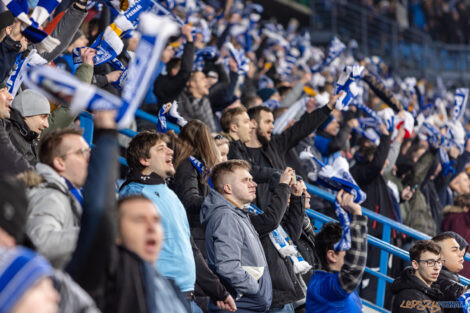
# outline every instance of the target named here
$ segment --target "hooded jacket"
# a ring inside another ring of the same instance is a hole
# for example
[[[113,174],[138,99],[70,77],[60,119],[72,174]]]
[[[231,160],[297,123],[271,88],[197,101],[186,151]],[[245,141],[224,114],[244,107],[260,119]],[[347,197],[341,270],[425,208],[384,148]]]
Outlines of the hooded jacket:
[[[209,267],[219,276],[236,300],[238,312],[265,312],[269,309],[272,299],[272,285],[266,260],[258,234],[251,223],[249,213],[237,207],[226,199],[218,192],[212,189],[204,201],[201,210],[201,223],[206,229],[206,247]]]
[[[31,177],[28,183],[27,197],[29,201],[26,226],[26,232],[29,237],[37,248],[38,252],[44,255],[51,263],[56,268],[62,269],[67,263],[74,250],[78,236],[82,209],[80,204],[70,192],[65,181],[54,169],[47,165],[39,162],[36,166],[36,171],[39,176],[36,180]]]
[[[399,278],[396,279],[392,285],[392,293],[394,297],[392,307],[392,312],[397,313],[435,313],[442,312],[435,301],[441,301],[443,295],[436,283],[429,287],[417,277],[414,274],[412,267],[407,267],[402,272]],[[432,301],[430,302],[423,302],[425,301]]]
[[[463,294],[465,290],[465,286],[461,283],[458,274],[451,272],[444,267],[443,267],[440,272],[437,282],[439,286],[440,290],[443,294],[443,301],[453,301],[458,302],[458,298]],[[443,308],[443,313],[462,313],[462,308]]]
[[[20,112],[13,108],[11,108],[9,123],[10,124],[7,128],[12,143],[15,147],[25,158],[31,165],[35,165],[38,161],[37,148],[38,138],[39,134],[31,130],[26,123]]]

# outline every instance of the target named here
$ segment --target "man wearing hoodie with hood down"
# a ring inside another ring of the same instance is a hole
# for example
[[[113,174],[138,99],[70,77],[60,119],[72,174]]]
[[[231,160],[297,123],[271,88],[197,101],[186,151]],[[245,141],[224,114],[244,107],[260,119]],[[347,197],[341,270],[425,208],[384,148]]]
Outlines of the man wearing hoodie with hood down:
[[[201,210],[201,223],[206,229],[206,247],[209,267],[221,277],[227,288],[236,299],[237,312],[245,313],[252,312],[267,312],[272,302],[272,285],[266,260],[258,234],[251,223],[249,215],[250,211],[249,205],[255,198],[257,186],[250,174],[250,165],[244,160],[231,160],[216,165],[212,171],[211,179],[214,187],[204,201]],[[218,312],[212,302],[209,306],[211,312]]]
[[[411,247],[409,251],[412,267],[408,267],[404,269],[399,278],[396,279],[392,285],[392,293],[394,297],[392,305],[392,312],[397,313],[438,313],[442,312],[437,302],[442,300],[442,294],[438,286],[434,284],[437,280],[444,262],[441,256],[441,249],[435,242],[428,240],[419,240]]]

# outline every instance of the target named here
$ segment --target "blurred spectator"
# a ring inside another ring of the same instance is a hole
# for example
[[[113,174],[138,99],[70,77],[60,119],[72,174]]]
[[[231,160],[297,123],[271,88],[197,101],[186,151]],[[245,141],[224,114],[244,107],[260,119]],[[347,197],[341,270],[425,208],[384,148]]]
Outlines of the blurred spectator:
[[[36,172],[25,177],[28,188],[28,217],[26,227],[26,232],[40,253],[48,259],[54,267],[61,269],[65,267],[75,247],[78,236],[82,210],[81,206],[83,197],[80,189],[84,186],[87,175],[88,162],[91,150],[82,136],[82,131],[75,129],[62,129],[50,133],[43,137],[39,145],[39,162],[35,168]]]

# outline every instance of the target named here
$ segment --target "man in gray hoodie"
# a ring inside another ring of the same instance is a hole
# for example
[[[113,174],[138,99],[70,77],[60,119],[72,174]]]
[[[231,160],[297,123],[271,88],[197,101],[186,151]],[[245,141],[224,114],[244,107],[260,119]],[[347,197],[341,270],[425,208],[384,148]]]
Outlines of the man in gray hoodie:
[[[249,217],[250,211],[249,205],[255,198],[257,186],[250,174],[250,165],[244,160],[231,160],[216,165],[212,171],[211,177],[214,188],[205,199],[201,209],[201,223],[206,229],[206,244],[208,263],[212,270],[222,278],[221,280],[236,299],[237,312],[267,312],[272,302],[272,286],[268,268],[262,245]],[[212,302],[209,306],[211,312],[220,312]]]

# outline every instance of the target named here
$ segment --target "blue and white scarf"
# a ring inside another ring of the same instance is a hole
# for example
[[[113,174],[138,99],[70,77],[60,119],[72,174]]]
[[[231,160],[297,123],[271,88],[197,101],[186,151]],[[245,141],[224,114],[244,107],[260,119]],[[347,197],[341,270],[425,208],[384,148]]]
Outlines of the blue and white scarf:
[[[292,240],[284,229],[280,224],[278,228],[273,231],[269,234],[270,239],[274,246],[278,251],[283,258],[289,257],[289,258],[293,264],[295,274],[306,274],[312,267],[302,256],[298,251],[295,245]]]
[[[208,46],[208,47],[203,48],[196,51],[195,54],[193,66],[193,71],[202,71],[204,67],[205,63],[206,60],[215,59],[218,57],[218,52],[216,47],[212,46]]]
[[[461,295],[458,299],[462,307],[463,313],[470,313],[470,291],[467,291]]]
[[[357,184],[354,179],[349,172],[349,167],[347,161],[343,157],[339,157],[334,161],[333,165],[326,165],[321,161],[314,156],[314,160],[319,164],[321,168],[318,174],[317,183],[318,183],[326,188],[331,189],[335,191],[339,191],[343,189],[354,196],[354,202],[360,204],[366,200],[366,195],[360,188]]]
[[[426,139],[430,145],[434,147],[438,147],[444,142],[444,138],[443,137],[437,128],[427,122],[423,122],[419,130],[419,134],[425,138],[423,139]]]
[[[368,114],[370,117],[371,118],[375,120],[377,124],[377,126],[380,124],[384,123],[384,122],[380,116],[373,110],[364,104],[362,103],[355,103],[355,106],[359,109]]]
[[[334,205],[335,209],[335,212],[341,225],[342,229],[342,234],[341,238],[338,242],[334,244],[334,250],[338,252],[339,251],[347,251],[349,250],[351,246],[350,225],[350,219],[348,214],[339,204],[335,199]]]
[[[456,172],[453,166],[455,162],[452,160],[451,162],[450,160],[447,152],[444,147],[439,147],[440,161],[442,167],[442,171],[444,176],[448,176],[450,173],[455,174]]]
[[[249,71],[249,67],[250,61],[245,55],[243,49],[238,50],[234,48],[233,44],[229,42],[227,42],[224,46],[228,51],[230,55],[235,61],[238,67],[238,74],[241,75],[245,75]],[[226,62],[228,68],[228,58]]]
[[[323,68],[329,66],[335,59],[339,57],[346,48],[346,45],[342,42],[336,37],[333,37],[333,38],[330,44],[328,53],[326,57],[320,65],[316,65],[311,68],[312,72],[319,72],[323,70]]]
[[[2,0],[3,3],[11,12],[17,18],[23,23],[22,29],[22,33],[30,42],[35,43],[40,52],[52,52],[60,43],[60,41],[50,36],[45,32],[39,28],[48,18],[56,7],[60,4],[61,0],[39,0],[30,17],[28,17],[29,11],[29,7],[27,1],[23,0]]]
[[[130,124],[134,117],[135,112],[139,106],[147,91],[154,73],[158,66],[164,48],[169,37],[177,33],[178,27],[174,22],[164,17],[159,17],[150,13],[146,13],[141,18],[139,29],[142,35],[136,50],[135,56],[131,61],[128,67],[128,76],[126,85],[124,87],[122,95],[123,104],[118,112],[117,120],[119,120],[118,127],[123,127]]]
[[[66,184],[70,192],[80,204],[81,206],[83,201],[82,189],[80,189],[74,186],[69,180],[65,179]]]
[[[26,70],[32,66],[39,65],[43,65],[48,62],[40,56],[35,49],[32,49],[26,58],[22,58],[21,53],[16,59],[13,72],[10,75],[6,83],[8,88],[9,93],[14,97],[17,93],[26,76]]]
[[[341,110],[346,110],[352,101],[359,93],[359,89],[355,81],[361,78],[364,68],[363,66],[355,65],[353,66],[346,66],[340,76],[337,82],[335,94],[339,94],[339,93],[344,91],[345,93],[336,101],[335,105],[336,109]]]
[[[361,127],[356,127],[352,129],[354,132],[371,141],[374,145],[378,146],[380,143],[380,136],[378,135],[378,131],[377,129],[373,127],[369,127],[365,125],[364,126],[364,127],[360,124]]]
[[[454,99],[454,104],[452,116],[452,121],[454,122],[460,120],[460,119],[463,115],[465,111],[468,99],[469,89],[467,88],[458,88],[456,91]]]
[[[158,16],[163,16],[167,17],[171,19],[175,22],[180,26],[184,26],[184,22],[169,9],[165,8],[164,6],[159,3],[154,1],[153,4],[151,11],[153,13],[157,15]]]
[[[28,73],[25,82],[29,88],[37,89],[50,99],[56,102],[69,104],[72,115],[84,110],[119,110],[116,119],[118,129],[126,128],[133,119],[136,110],[145,95],[154,71],[157,67],[163,49],[169,36],[176,33],[177,27],[173,22],[165,18],[158,17],[149,13],[142,15],[139,27],[142,36],[136,51],[135,57],[130,63],[127,83],[124,87],[122,99],[93,86],[81,82],[70,74],[59,69],[46,66],[32,68]]]
[[[190,161],[197,171],[203,178],[205,180],[208,175],[210,174],[210,170],[207,170],[202,162],[200,161],[196,158],[192,156],[188,156]],[[208,184],[213,190],[214,187],[211,178],[209,177],[207,180]]]

